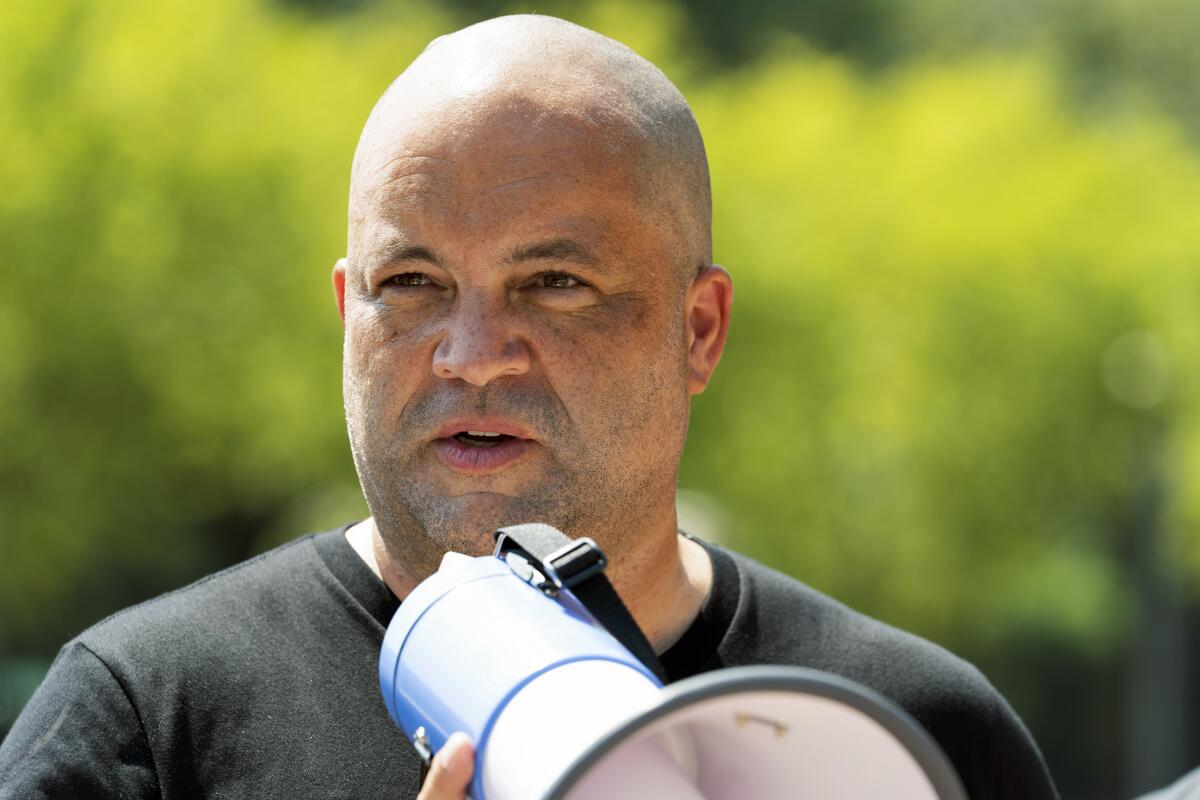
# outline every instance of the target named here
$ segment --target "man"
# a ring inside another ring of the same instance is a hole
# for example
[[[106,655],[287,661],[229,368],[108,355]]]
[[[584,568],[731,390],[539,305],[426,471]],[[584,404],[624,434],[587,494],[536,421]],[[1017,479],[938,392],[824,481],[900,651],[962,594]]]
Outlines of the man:
[[[692,395],[704,390],[724,349],[732,294],[731,277],[711,261],[709,182],[701,137],[685,100],[661,72],[626,48],[592,32],[552,18],[527,16],[492,20],[435,41],[390,88],[370,115],[353,162],[347,256],[333,270],[334,291],[345,329],[344,391],[351,446],[372,517],[356,526],[306,538],[104,621],[67,645],[0,751],[0,797],[384,797],[461,798],[471,776],[471,744],[457,736],[439,753],[423,791],[418,785],[418,760],[379,700],[374,668],[384,627],[401,599],[451,551],[488,553],[493,529],[506,524],[543,520],[571,534],[595,538],[610,557],[609,575],[674,680],[723,666],[756,663],[798,664],[839,673],[890,696],[925,725],[947,751],[973,798],[1048,798],[1056,796],[1035,746],[1007,704],[972,667],[930,644],[860,615],[747,559],[676,533],[675,485]]]

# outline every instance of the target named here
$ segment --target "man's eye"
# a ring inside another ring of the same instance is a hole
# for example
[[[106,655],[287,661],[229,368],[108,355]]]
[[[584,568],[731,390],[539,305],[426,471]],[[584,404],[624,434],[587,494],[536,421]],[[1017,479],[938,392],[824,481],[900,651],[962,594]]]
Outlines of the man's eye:
[[[570,288],[580,285],[580,281],[572,276],[562,273],[543,273],[535,278],[535,285],[540,288],[563,289]]]
[[[415,272],[408,272],[389,277],[384,283],[385,286],[395,286],[412,287],[432,285],[432,280],[426,274]]]

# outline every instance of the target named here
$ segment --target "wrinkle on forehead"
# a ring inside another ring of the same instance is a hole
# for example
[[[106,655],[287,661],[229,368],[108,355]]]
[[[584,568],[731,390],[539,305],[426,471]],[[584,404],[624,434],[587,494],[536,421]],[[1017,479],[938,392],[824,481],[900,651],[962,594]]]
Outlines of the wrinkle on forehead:
[[[428,160],[453,165],[453,160],[427,154],[419,154],[401,153],[388,160],[377,169],[372,177],[386,170],[400,168],[403,166],[403,162],[415,160]]]
[[[552,176],[555,173],[549,172],[540,172],[535,174],[504,181],[496,184],[484,187],[481,191],[488,192],[506,188],[511,188],[524,183]]]

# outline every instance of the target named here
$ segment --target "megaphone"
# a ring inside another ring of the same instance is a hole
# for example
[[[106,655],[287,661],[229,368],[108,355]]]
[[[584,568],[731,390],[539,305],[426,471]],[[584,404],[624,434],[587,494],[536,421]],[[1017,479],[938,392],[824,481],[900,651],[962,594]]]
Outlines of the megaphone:
[[[664,686],[658,661],[603,574],[605,556],[590,539],[572,540],[551,527],[532,523],[499,530],[495,555],[474,558],[448,553],[439,571],[418,585],[403,601],[386,631],[379,664],[381,690],[389,714],[427,763],[453,732],[464,731],[475,743],[475,769],[469,795],[476,800],[734,800],[787,798],[793,800],[967,800],[958,776],[934,740],[902,709],[870,690],[838,676],[798,667],[767,666],[720,669]]]

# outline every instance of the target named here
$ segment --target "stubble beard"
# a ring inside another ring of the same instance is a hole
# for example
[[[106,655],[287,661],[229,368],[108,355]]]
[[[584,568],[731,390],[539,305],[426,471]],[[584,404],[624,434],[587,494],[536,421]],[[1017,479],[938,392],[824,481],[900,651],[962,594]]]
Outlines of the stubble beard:
[[[415,580],[434,572],[447,550],[476,556],[491,553],[494,543],[492,532],[500,527],[527,522],[546,522],[572,537],[591,536],[614,556],[642,532],[646,500],[665,491],[674,494],[674,469],[667,475],[647,467],[654,457],[620,448],[622,422],[618,414],[605,427],[606,444],[594,441],[589,449],[559,401],[547,392],[519,384],[479,389],[441,385],[436,393],[415,399],[391,425],[374,409],[387,408],[348,390],[346,397],[348,427],[356,469],[385,550]],[[535,484],[523,488],[517,497],[484,492],[453,496],[437,489],[429,471],[438,469],[427,443],[439,421],[466,413],[507,416],[530,424],[550,461]]]

